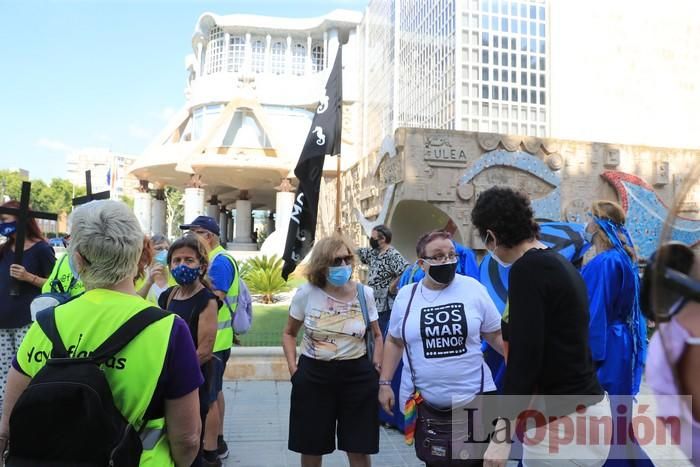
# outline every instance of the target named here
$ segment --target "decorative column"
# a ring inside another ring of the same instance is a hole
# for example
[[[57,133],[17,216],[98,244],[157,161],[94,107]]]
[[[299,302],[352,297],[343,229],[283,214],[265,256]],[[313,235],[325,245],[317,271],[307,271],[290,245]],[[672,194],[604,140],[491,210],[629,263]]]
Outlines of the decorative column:
[[[146,180],[141,180],[139,190],[134,197],[134,213],[138,220],[143,232],[150,235],[151,229],[152,198],[148,190],[148,186],[149,182]]]
[[[307,76],[311,75],[312,71],[312,39],[310,35],[308,35],[307,38],[307,44],[305,68],[305,75]]]
[[[201,38],[197,44],[197,58],[199,61],[199,70],[197,74],[198,78],[204,75],[204,65],[205,59],[203,55],[203,45],[202,40]]]
[[[223,71],[226,72],[233,71],[232,63],[232,59],[230,47],[230,33],[225,31],[224,36],[224,49],[223,54],[224,62],[222,68]],[[229,70],[229,64],[231,64],[231,68]]]
[[[292,74],[292,40],[291,36],[288,35],[286,40],[287,48],[286,46],[285,65],[285,73],[283,74]]]
[[[281,233],[284,238],[282,238],[282,243],[286,242],[286,233],[288,230],[289,224],[294,203],[294,188],[291,184],[289,179],[284,179],[282,183],[276,188],[280,191],[276,194],[276,208],[275,231]]]
[[[208,202],[207,211],[207,216],[211,217],[218,222],[219,216],[219,203],[217,195],[212,195]]]
[[[197,217],[205,213],[204,207],[205,195],[204,189],[196,187],[189,187],[184,189],[184,223],[190,223]]]
[[[245,39],[244,54],[243,67],[243,71],[247,74],[252,73],[252,47],[251,34],[246,32]]]
[[[328,32],[324,31],[323,35],[324,45],[324,61],[323,68],[324,70],[328,67],[330,62],[329,61],[328,36]]]
[[[266,45],[264,59],[264,72],[267,73],[271,73],[271,35],[267,34],[266,37]]]
[[[167,229],[166,220],[167,214],[165,196],[165,189],[159,188],[154,191],[154,199],[152,203],[151,229],[153,234],[157,234],[166,235]]]
[[[257,244],[252,242],[251,234],[252,232],[252,206],[247,190],[241,190],[240,197],[235,203],[236,209],[235,236],[233,243],[233,250],[253,251],[257,250]]]
[[[327,57],[328,55],[328,66],[332,67],[335,61],[339,46],[338,29],[331,29],[328,34],[328,42],[326,52]]]

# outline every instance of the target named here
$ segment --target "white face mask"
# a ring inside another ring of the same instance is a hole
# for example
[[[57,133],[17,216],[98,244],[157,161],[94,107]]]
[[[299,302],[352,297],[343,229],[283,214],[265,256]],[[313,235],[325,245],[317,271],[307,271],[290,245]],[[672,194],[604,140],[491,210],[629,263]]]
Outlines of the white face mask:
[[[503,268],[509,268],[513,264],[504,261],[498,257],[495,252],[498,246],[494,236],[494,242],[495,246],[493,250],[489,250],[486,246],[488,239],[491,235],[489,232],[484,239],[484,245],[486,249],[489,253],[493,260]]]

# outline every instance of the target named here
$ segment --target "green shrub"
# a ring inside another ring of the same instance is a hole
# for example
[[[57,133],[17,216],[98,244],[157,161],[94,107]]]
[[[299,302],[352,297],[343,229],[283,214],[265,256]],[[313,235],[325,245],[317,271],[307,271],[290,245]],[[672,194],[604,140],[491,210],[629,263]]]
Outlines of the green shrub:
[[[263,303],[272,303],[274,295],[283,292],[288,291],[290,287],[281,276],[283,260],[275,255],[270,257],[264,256],[251,258],[242,264],[240,270],[241,276],[250,290],[252,294],[262,295],[262,299]]]

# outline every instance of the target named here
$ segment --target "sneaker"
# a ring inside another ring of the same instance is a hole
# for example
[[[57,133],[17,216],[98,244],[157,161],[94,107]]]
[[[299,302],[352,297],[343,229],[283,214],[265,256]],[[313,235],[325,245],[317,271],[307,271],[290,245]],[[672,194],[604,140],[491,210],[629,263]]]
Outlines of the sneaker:
[[[229,456],[229,452],[227,444],[224,439],[219,439],[218,442],[217,450],[218,458],[221,459],[225,459]]]

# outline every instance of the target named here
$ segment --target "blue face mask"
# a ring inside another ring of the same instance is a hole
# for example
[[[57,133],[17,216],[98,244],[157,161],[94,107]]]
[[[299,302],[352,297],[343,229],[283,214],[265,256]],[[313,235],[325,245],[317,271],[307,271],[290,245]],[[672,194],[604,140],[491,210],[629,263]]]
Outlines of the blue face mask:
[[[168,251],[166,250],[160,250],[154,257],[154,261],[161,264],[166,265],[167,263],[167,259]]]
[[[16,221],[12,221],[14,222],[0,223],[0,235],[7,237],[15,233],[16,231]]]
[[[191,284],[199,278],[200,274],[200,268],[191,268],[183,264],[182,264],[172,269],[171,273],[176,282],[180,285],[186,285]]]
[[[348,265],[343,266],[339,266],[329,267],[327,275],[327,279],[330,284],[334,286],[338,287],[342,286],[346,284],[350,278],[352,273],[352,267]]]

